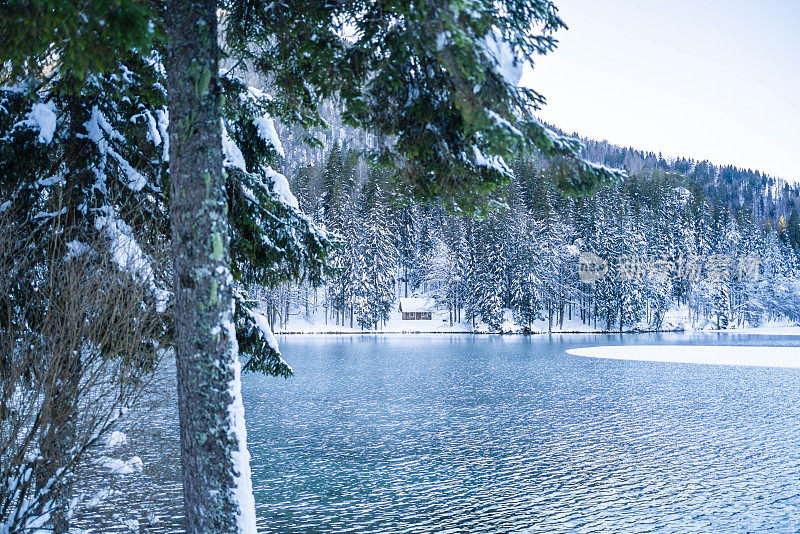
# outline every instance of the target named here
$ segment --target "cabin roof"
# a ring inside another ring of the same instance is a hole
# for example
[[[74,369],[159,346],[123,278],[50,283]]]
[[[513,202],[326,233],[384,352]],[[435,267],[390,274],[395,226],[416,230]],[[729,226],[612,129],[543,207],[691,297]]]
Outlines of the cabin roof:
[[[400,298],[400,311],[404,313],[417,312],[433,312],[433,304],[427,299],[415,297],[411,297],[409,298]]]

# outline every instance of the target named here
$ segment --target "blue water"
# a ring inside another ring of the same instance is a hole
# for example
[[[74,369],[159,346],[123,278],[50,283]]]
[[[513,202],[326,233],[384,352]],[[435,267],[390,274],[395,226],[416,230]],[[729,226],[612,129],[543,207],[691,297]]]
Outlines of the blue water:
[[[287,336],[279,341],[297,376],[287,380],[250,375],[245,378],[244,393],[259,525],[262,532],[800,532],[800,370],[606,360],[566,355],[564,349],[582,346],[668,343],[800,346],[799,338],[732,335],[672,335],[606,336]]]
[[[608,360],[567,355],[565,349],[606,344],[740,344],[800,347],[800,338],[722,334],[679,335],[443,336],[286,336],[279,341],[296,374],[287,380],[250,374],[244,376],[244,397],[260,530],[264,533],[401,532],[703,532],[800,532],[800,370]],[[77,489],[80,499],[75,524],[86,532],[130,532],[124,521],[137,519],[143,533],[183,533],[177,413],[174,400],[174,367],[167,362],[162,382],[129,420],[128,444],[112,454],[124,459],[139,455],[145,464],[143,474],[113,477],[89,464]],[[110,489],[111,493],[92,505],[91,498]]]

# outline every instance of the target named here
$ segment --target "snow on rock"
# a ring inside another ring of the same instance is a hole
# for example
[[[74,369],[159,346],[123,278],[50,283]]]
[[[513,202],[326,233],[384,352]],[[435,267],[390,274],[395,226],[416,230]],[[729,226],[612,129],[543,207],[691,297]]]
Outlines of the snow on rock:
[[[637,361],[746,366],[793,368],[800,368],[800,349],[796,347],[718,346],[653,345],[652,345],[628,345],[624,346],[604,346],[570,349],[565,351],[571,355],[587,357]]]
[[[263,169],[267,177],[272,179],[272,190],[278,195],[282,202],[291,207],[299,210],[299,204],[296,198],[291,191],[289,185],[288,181],[284,175],[274,170],[270,166],[265,166]]]
[[[95,460],[95,463],[108,469],[112,475],[125,475],[142,472],[143,468],[143,462],[138,456],[134,456],[127,461],[106,456],[101,456]]]
[[[232,355],[233,377],[228,386],[231,402],[228,407],[229,427],[236,439],[237,449],[232,452],[232,460],[235,471],[234,499],[238,506],[238,515],[237,520],[240,534],[257,534],[255,506],[251,475],[250,456],[247,446],[247,435],[245,423],[245,415],[242,396],[241,369],[235,327],[233,320],[235,303],[232,308],[222,323],[228,337]]]
[[[38,141],[45,144],[49,144],[52,140],[56,126],[56,119],[55,106],[52,101],[47,103],[37,103],[33,105],[31,110],[28,114],[26,118],[25,124],[39,130]]]
[[[114,431],[106,437],[105,442],[105,446],[108,448],[115,448],[119,446],[123,445],[127,443],[127,437],[125,433],[120,431]]]
[[[518,61],[509,43],[505,41],[501,33],[497,28],[493,28],[487,35],[485,39],[485,47],[486,53],[489,58],[494,64],[496,72],[509,84],[513,86],[517,86],[521,80],[522,74],[522,62]]]
[[[257,129],[259,136],[265,141],[273,146],[276,151],[281,157],[285,157],[285,153],[279,137],[275,128],[274,120],[266,113],[263,117],[255,118],[253,122]]]

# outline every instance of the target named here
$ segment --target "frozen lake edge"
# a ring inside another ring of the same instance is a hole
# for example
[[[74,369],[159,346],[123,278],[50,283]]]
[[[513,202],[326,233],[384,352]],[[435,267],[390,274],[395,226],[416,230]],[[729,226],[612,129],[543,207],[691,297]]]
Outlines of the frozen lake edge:
[[[566,352],[571,355],[585,357],[633,361],[744,366],[791,368],[800,368],[800,349],[796,347],[709,345],[626,345],[624,346],[602,346],[567,349]]]

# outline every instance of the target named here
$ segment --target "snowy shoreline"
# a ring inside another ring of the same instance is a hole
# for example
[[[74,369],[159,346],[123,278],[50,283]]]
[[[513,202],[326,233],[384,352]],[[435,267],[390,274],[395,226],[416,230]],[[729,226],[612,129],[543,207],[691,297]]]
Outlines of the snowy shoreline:
[[[393,334],[443,334],[447,335],[458,334],[483,335],[505,335],[528,336],[555,334],[633,334],[656,333],[683,333],[687,331],[680,329],[670,329],[668,330],[627,330],[623,331],[605,330],[562,330],[544,331],[538,330],[525,332],[520,330],[512,331],[468,330],[331,330],[309,331],[274,331],[275,335],[380,335]]]
[[[800,335],[800,326],[788,320],[768,321],[758,326],[733,328],[718,330],[715,323],[706,321],[695,324],[690,320],[687,309],[673,309],[666,313],[659,329],[645,322],[625,326],[622,330],[615,328],[603,328],[606,322],[598,322],[597,326],[582,321],[576,316],[564,317],[562,321],[553,321],[551,325],[546,319],[537,319],[526,327],[518,324],[509,310],[504,311],[502,322],[491,326],[479,320],[474,325],[467,321],[450,323],[447,313],[433,307],[430,319],[410,320],[404,318],[398,307],[393,307],[386,322],[379,328],[361,329],[358,324],[338,324],[330,317],[318,311],[306,314],[300,313],[292,314],[286,322],[276,321],[271,327],[275,335],[348,335],[361,334],[365,335],[388,334],[482,334],[505,335],[582,334],[713,333],[780,335]],[[266,318],[270,315],[263,309]],[[619,326],[612,323],[612,327]]]
[[[501,335],[532,336],[552,334],[578,334],[582,335],[593,334],[637,334],[660,333],[697,333],[720,334],[778,335],[791,336],[800,336],[800,326],[789,326],[785,327],[757,327],[746,329],[712,330],[670,329],[654,330],[569,330],[535,331],[526,332],[518,331],[495,331],[443,330],[339,330],[301,331],[275,331],[275,336],[284,335],[376,335],[401,334],[405,335],[432,334],[442,334]]]

